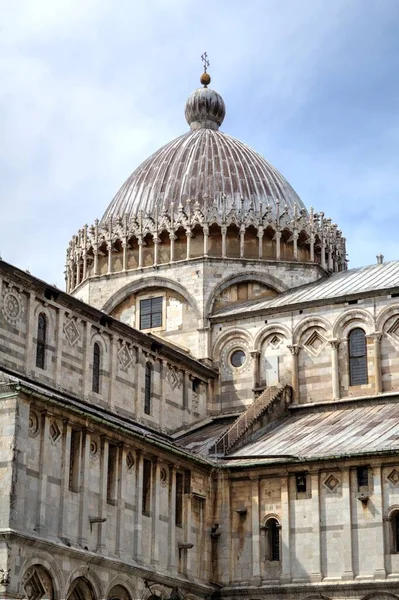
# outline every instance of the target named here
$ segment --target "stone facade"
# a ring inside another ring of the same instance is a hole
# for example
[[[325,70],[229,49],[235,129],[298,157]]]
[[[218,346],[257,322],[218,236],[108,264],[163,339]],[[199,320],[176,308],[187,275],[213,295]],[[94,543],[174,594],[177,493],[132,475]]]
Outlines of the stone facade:
[[[67,250],[67,294],[0,260],[0,598],[26,600],[235,600],[239,598],[281,600],[399,600],[399,267],[399,263],[379,264],[360,273],[347,270],[345,240],[335,224],[304,206],[284,178],[256,152],[217,130],[224,115],[224,101],[208,87],[208,73],[186,106],[191,132],[167,145],[137,169],[118,193],[102,221],[80,231]],[[210,199],[207,189],[218,191]]]

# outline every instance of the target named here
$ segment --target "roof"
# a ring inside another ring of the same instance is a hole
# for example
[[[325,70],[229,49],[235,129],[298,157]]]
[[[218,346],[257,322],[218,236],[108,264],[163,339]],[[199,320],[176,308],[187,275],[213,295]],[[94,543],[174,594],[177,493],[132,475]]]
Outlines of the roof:
[[[399,451],[399,398],[397,397],[384,403],[349,401],[343,402],[344,406],[324,407],[314,407],[307,409],[293,410],[291,416],[271,424],[258,439],[231,453],[228,457],[276,457],[289,455],[303,459],[314,459],[382,452]]]
[[[382,290],[386,290],[399,287],[399,260],[349,270],[336,273],[312,283],[300,286],[269,299],[248,302],[218,311],[212,316],[216,318],[239,315],[245,312],[252,313],[256,311],[265,311],[300,304],[323,301]]]
[[[241,207],[241,198],[245,199],[244,209],[248,209],[252,200],[255,211],[259,211],[260,201],[264,207],[269,203],[274,210],[278,200],[283,209],[286,205],[293,215],[294,204],[307,212],[304,205],[294,190],[279,172],[259,154],[240,141],[217,130],[202,128],[187,133],[175,139],[156,152],[139,166],[121,187],[104,214],[101,224],[113,218],[137,216],[140,210],[151,215],[158,209],[160,215],[163,211],[170,212],[172,202],[176,207],[181,202],[184,208],[188,197],[193,204],[197,201],[202,205],[206,195],[213,200],[225,196],[228,208],[235,205],[238,211]]]
[[[204,426],[200,427],[195,430],[183,435],[179,438],[174,440],[177,445],[193,453],[207,458],[210,452],[214,447],[219,438],[223,435],[232,424],[236,417],[234,416],[215,420],[211,423]]]

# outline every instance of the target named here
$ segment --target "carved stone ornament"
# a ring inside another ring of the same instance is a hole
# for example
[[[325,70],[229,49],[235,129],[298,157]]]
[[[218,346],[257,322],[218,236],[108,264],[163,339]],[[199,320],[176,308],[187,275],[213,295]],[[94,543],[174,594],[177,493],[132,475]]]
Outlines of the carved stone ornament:
[[[7,570],[1,569],[0,570],[0,584],[3,585],[8,585],[10,582],[10,575],[11,569],[5,569]]]
[[[24,312],[24,308],[22,296],[18,291],[11,288],[5,288],[3,295],[3,301],[2,310],[5,320],[14,326],[18,321],[20,321],[22,317]]]
[[[74,319],[71,318],[66,321],[63,328],[64,332],[65,335],[70,345],[73,346],[77,343],[80,338],[80,335],[79,330]]]
[[[390,483],[396,487],[399,486],[399,473],[397,469],[393,469],[387,478],[390,482]]]
[[[169,368],[166,373],[166,378],[170,385],[173,391],[177,388],[180,388],[182,384],[181,377],[180,373],[175,369],[173,367],[169,367]]]
[[[129,453],[126,456],[126,464],[127,470],[129,473],[132,472],[135,462],[133,454],[131,452],[127,452]]]
[[[56,421],[54,420],[50,423],[49,434],[51,441],[55,444],[56,444],[61,436],[61,431]]]
[[[324,482],[324,486],[325,486],[330,490],[328,491],[334,492],[337,488],[339,486],[340,482],[333,474],[330,474]]]
[[[99,454],[98,447],[99,449],[98,443],[95,439],[91,439],[90,442],[90,459],[93,460],[98,460],[99,456]]]
[[[133,362],[133,354],[131,350],[128,345],[122,342],[117,353],[120,369],[126,373]]]
[[[29,434],[32,437],[36,435],[39,429],[39,420],[37,414],[33,411],[31,411],[29,415],[29,422],[28,426]]]
[[[160,483],[162,487],[167,487],[168,483],[168,477],[167,472],[165,468],[161,468],[160,473]]]

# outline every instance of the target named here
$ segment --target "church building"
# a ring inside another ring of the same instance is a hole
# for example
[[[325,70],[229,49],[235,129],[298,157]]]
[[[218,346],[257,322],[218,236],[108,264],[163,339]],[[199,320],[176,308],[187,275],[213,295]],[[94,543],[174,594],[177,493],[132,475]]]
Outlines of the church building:
[[[220,130],[226,113],[224,99],[212,89],[206,67],[200,85],[186,101],[185,114],[189,130],[151,155],[127,179],[101,217],[74,234],[67,251],[65,292],[0,259],[0,599],[48,600],[399,600],[399,261],[385,262],[381,254],[372,266],[348,269],[345,237],[333,220],[305,205],[285,178],[257,152]]]

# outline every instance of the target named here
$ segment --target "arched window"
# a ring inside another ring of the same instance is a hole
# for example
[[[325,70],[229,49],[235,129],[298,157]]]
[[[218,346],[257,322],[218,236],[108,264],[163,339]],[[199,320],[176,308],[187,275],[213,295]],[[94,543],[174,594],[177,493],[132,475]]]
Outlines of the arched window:
[[[46,341],[47,325],[47,321],[46,317],[44,313],[40,313],[38,317],[37,335],[36,356],[36,365],[38,368],[45,369],[45,359]]]
[[[263,528],[265,535],[265,560],[270,561],[280,561],[280,531],[281,527],[279,523],[276,518],[268,518]]]
[[[391,529],[392,537],[391,552],[394,553],[399,553],[399,511],[395,511],[392,515],[390,520],[391,522]]]
[[[144,406],[144,413],[150,415],[151,413],[151,403],[152,381],[152,367],[151,363],[147,362],[145,370],[145,383]]]
[[[348,337],[349,355],[349,363],[350,385],[352,386],[366,384],[368,383],[367,354],[366,337],[364,330],[360,328],[356,328],[351,330]]]
[[[101,358],[100,354],[101,352],[99,343],[95,342],[93,349],[93,372],[92,387],[92,391],[96,393],[100,393],[100,358]]]

